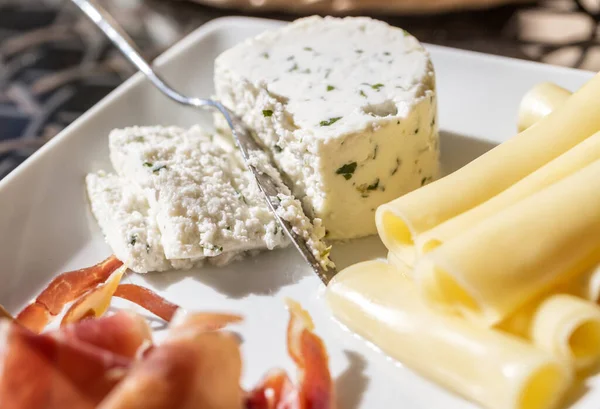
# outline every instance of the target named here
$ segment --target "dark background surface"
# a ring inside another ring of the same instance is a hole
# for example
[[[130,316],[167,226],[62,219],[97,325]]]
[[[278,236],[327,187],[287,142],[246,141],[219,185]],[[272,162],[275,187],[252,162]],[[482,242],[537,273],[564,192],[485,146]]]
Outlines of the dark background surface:
[[[36,150],[131,75],[133,71],[103,37],[67,0],[0,0],[0,178],[5,176]],[[519,58],[534,60],[597,71],[600,67],[600,0],[556,0],[547,2],[505,6],[487,10],[449,13],[439,15],[394,17],[378,15],[374,16],[406,29],[425,42]],[[102,4],[114,15],[141,47],[148,58],[152,59],[190,31],[215,18],[239,13],[190,4],[181,1],[103,0]],[[297,16],[271,14],[263,15],[254,16],[291,20]]]

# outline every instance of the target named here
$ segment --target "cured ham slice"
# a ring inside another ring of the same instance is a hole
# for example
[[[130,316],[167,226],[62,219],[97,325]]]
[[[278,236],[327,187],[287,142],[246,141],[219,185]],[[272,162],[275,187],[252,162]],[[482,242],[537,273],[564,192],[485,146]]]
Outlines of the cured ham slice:
[[[179,306],[168,301],[151,290],[141,286],[133,284],[122,284],[117,287],[114,296],[120,298],[128,300],[142,307],[168,322],[170,322],[173,316],[179,307]]]
[[[282,370],[273,370],[265,376],[258,386],[248,393],[245,400],[245,409],[298,409],[298,393],[297,389],[290,380],[287,374]]]
[[[179,309],[175,314],[169,326],[170,337],[173,337],[191,331],[192,335],[194,335],[198,332],[207,332],[220,330],[232,324],[240,323],[244,320],[240,315],[223,313],[203,312],[189,312]]]
[[[330,374],[328,362],[328,355],[323,342],[313,331],[314,325],[309,315],[297,302],[289,300],[287,302],[290,313],[290,320],[288,326],[288,352],[299,368],[299,380],[298,409],[335,409],[334,385]]]
[[[168,339],[162,344],[155,346],[131,371],[127,377],[107,397],[97,409],[235,409],[242,408],[242,390],[239,384],[241,372],[241,360],[238,342],[233,335],[223,332],[198,332],[195,337]]]
[[[313,332],[314,326],[309,314],[296,302],[289,300],[287,302],[290,313],[290,319],[287,332],[288,340],[288,352],[298,367],[299,373],[299,386],[294,386],[284,372],[280,370],[272,371],[263,379],[259,385],[247,394],[245,402],[245,409],[335,409],[335,402],[334,385],[328,368],[328,356],[322,340]]]
[[[19,325],[5,320],[0,322],[0,401],[3,409],[26,409],[33,408],[56,409],[93,409],[121,379],[125,374],[131,360],[93,346],[79,342],[72,342],[67,339],[58,339],[48,334],[35,334]]]
[[[102,316],[109,308],[112,297],[116,290],[124,274],[128,268],[124,265],[118,269],[107,279],[105,283],[99,285],[95,288],[90,290],[74,302],[72,306],[66,312],[60,324],[65,325],[71,323],[80,321],[89,318],[96,318]]]
[[[59,314],[67,303],[71,302],[77,299],[89,290],[106,281],[114,271],[123,264],[113,255],[102,262],[90,267],[61,274],[51,281],[44,291],[29,305],[17,315],[16,319],[22,325],[35,332],[41,332],[45,327],[51,318]]]
[[[134,284],[119,284],[127,268],[113,256],[103,262],[91,267],[63,274],[54,279],[44,291],[14,319],[0,306],[0,409],[305,409],[335,409],[335,399],[324,343],[313,332],[314,327],[310,316],[295,302],[289,300],[288,351],[299,370],[299,384],[295,386],[283,370],[270,371],[257,387],[247,393],[240,387],[241,359],[238,339],[233,333],[222,331],[226,326],[242,322],[242,317],[236,314],[187,312],[150,290]],[[151,330],[145,318],[132,312],[122,311],[106,316],[112,297],[119,297],[133,302],[169,322],[167,335],[163,343],[153,344]],[[67,303],[72,302],[59,329],[40,334],[51,319],[59,314]]]
[[[140,348],[152,343],[152,337],[151,330],[146,320],[141,315],[126,311],[120,311],[112,315],[90,320],[85,320],[77,323],[64,326],[61,329],[48,333],[53,337],[60,340],[85,343],[127,358],[135,358]]]

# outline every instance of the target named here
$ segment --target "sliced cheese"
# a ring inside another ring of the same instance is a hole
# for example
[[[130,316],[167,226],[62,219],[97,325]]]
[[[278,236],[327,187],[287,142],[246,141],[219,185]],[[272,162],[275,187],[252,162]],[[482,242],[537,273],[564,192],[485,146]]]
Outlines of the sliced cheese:
[[[503,322],[498,327],[504,330],[528,338],[538,347],[549,352],[578,370],[587,369],[600,361],[600,308],[596,304],[580,298],[574,295],[556,293],[542,298],[525,306]]]
[[[185,130],[174,127],[135,127],[115,130],[109,136],[111,160],[117,174],[137,185],[144,194],[155,215],[161,234],[161,242],[167,259],[185,259],[217,256],[221,254],[266,248],[270,249],[287,244],[287,239],[272,216],[252,176],[239,161],[234,152],[228,152],[212,141],[212,136],[198,127]]]
[[[88,174],[86,180],[87,191],[93,213],[103,233],[108,244],[116,256],[134,271],[140,273],[155,271],[159,272],[174,269],[187,269],[201,264],[202,259],[190,260],[167,260],[161,243],[161,235],[156,220],[144,195],[137,187],[116,175],[103,172]]]
[[[569,98],[563,105],[531,127],[493,149],[457,171],[435,182],[379,207],[376,216],[377,227],[381,238],[388,249],[395,252],[409,264],[414,264],[415,258],[414,243],[418,235],[482,203],[499,193],[590,136],[600,129],[600,105],[595,102],[600,92],[600,75],[597,75]]]
[[[545,291],[561,282],[567,282],[600,261],[600,159],[573,174],[485,220],[475,227],[443,244],[423,257],[416,267],[415,276],[425,297],[434,305],[459,312],[483,325],[494,325]]]
[[[550,162],[499,194],[476,207],[446,221],[417,237],[416,245],[418,253],[422,254],[432,250],[446,241],[461,234],[502,210],[533,194],[575,172],[600,158],[600,131],[593,135]]]
[[[559,294],[546,299],[536,308],[529,331],[529,335],[534,344],[558,357],[565,359],[578,369],[586,369],[599,362],[600,358],[600,308],[596,305],[571,295]]]
[[[383,262],[372,261],[351,266],[338,274],[327,288],[327,302],[336,318],[349,328],[373,343],[395,359],[455,392],[490,409],[548,409],[556,406],[570,383],[570,371],[557,359],[547,352],[535,348],[528,343],[513,336],[494,330],[476,327],[457,317],[447,317],[434,312],[423,303],[412,281]]]

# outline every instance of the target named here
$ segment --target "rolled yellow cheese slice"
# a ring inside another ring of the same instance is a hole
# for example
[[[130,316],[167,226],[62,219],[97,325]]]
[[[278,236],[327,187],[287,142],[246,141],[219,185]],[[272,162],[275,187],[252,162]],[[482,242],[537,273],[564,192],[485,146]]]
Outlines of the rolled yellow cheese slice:
[[[600,104],[596,103],[600,90],[600,73],[582,87],[555,111],[541,119],[538,123],[498,146],[451,174],[379,207],[376,213],[376,224],[380,237],[388,249],[394,252],[409,265],[415,264],[416,256],[413,244],[417,236],[441,223],[486,201],[590,136],[600,130]]]
[[[382,351],[425,376],[454,392],[491,409],[546,409],[555,407],[570,384],[571,374],[567,366],[547,352],[538,349],[518,338],[495,330],[477,327],[458,317],[448,317],[435,313],[423,303],[412,281],[382,261],[371,261],[354,265],[340,272],[328,286],[326,295],[327,301],[335,317],[350,329],[378,346]]]
[[[444,222],[419,236],[416,245],[419,255],[432,250],[446,241],[466,231],[491,216],[540,190],[577,171],[600,158],[600,131],[588,138],[502,192],[478,206]]]
[[[572,282],[570,287],[572,293],[595,304],[600,303],[600,266],[596,265]]]
[[[585,369],[599,362],[600,358],[600,308],[596,305],[571,295],[563,294],[558,294],[545,299],[536,309],[532,319],[529,335],[535,345],[557,356],[565,359],[574,365],[576,369]]]
[[[535,86],[525,94],[520,103],[518,114],[518,131],[520,132],[528,128],[537,122],[542,118],[562,105],[571,95],[570,91],[555,84],[550,82],[544,82]]]
[[[594,265],[600,260],[600,159],[575,173],[487,219],[463,234],[448,241],[422,258],[417,266],[414,274],[425,298],[434,305],[458,312],[482,325],[488,326],[496,324],[525,304],[561,282],[567,282]]]
[[[595,304],[571,294],[554,294],[525,306],[499,325],[500,329],[528,338],[538,347],[563,360],[578,370],[586,369],[600,361],[600,308]]]

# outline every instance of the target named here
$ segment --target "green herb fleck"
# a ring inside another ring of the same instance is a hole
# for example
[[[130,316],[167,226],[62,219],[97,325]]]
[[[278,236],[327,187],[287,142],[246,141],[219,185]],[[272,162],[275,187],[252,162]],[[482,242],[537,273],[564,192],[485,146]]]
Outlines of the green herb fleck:
[[[160,170],[168,168],[167,167],[166,165],[162,165],[152,169],[153,174],[154,173],[158,173]]]
[[[421,186],[423,186],[427,183],[431,182],[432,181],[432,177],[425,177],[423,178],[422,178],[421,182]]]
[[[148,162],[144,162],[143,165],[145,167],[152,167],[153,165],[152,163]]]
[[[311,72],[311,70],[307,68],[308,69],[306,69],[303,71],[302,72],[306,74],[310,74]]]
[[[223,247],[221,246],[217,246],[210,244],[209,244],[205,246],[203,245],[201,245],[202,248],[206,250],[212,251],[216,251],[221,252],[223,251]]]
[[[356,49],[355,52],[359,54],[362,54],[364,51],[361,49]]]
[[[269,59],[269,54],[266,52],[264,52],[260,55],[265,59]]]
[[[134,141],[137,142],[144,142],[145,140],[144,136],[136,136],[135,138],[134,136]]]
[[[380,88],[384,87],[384,84],[378,83],[377,84],[371,85],[371,88],[378,91],[380,90]]]
[[[335,87],[331,85],[327,85],[326,89],[327,89],[328,92],[331,91],[335,89]]]
[[[310,47],[304,47],[304,50],[308,51],[312,51],[314,50]]]
[[[132,247],[133,246],[136,244],[138,238],[137,234],[133,234],[130,238],[129,243]]]
[[[367,96],[363,90],[360,90],[359,93],[362,97],[367,98]]]
[[[271,117],[273,114],[273,110],[267,109],[268,110],[263,110],[262,112],[264,117]]]
[[[298,68],[299,68],[297,63],[295,63],[293,67],[288,70],[288,72],[292,72],[298,70]]]
[[[342,175],[346,180],[347,180],[351,179],[353,174],[355,171],[357,167],[357,162],[351,162],[342,166],[336,170],[336,174]]]
[[[410,35],[407,30],[402,30],[404,35],[405,36],[406,36]]]
[[[320,122],[320,126],[329,126],[340,120],[343,117],[334,117],[327,120],[324,120]]]
[[[389,56],[391,55],[391,53],[387,51],[383,53],[384,55]]]
[[[400,158],[396,158],[396,164],[395,168],[391,171],[391,174],[392,176],[396,174],[402,162],[401,162]]]
[[[375,145],[372,155],[372,159],[376,159],[378,151],[378,145]]]
[[[367,186],[366,190],[371,191],[376,190],[379,186],[379,178],[377,178],[373,183]]]
[[[275,144],[273,148],[274,150],[276,150],[274,151],[279,153],[283,151],[282,147],[280,145],[276,144]]]

